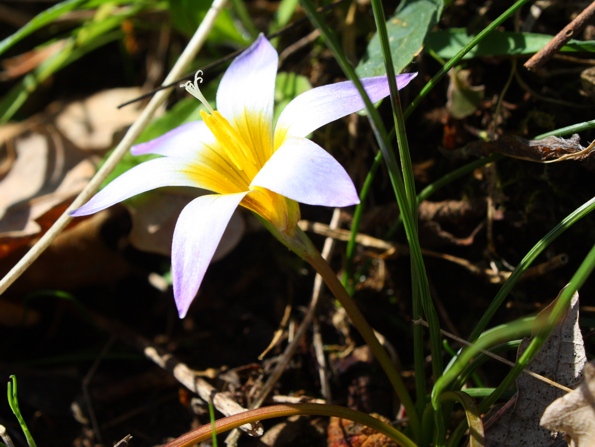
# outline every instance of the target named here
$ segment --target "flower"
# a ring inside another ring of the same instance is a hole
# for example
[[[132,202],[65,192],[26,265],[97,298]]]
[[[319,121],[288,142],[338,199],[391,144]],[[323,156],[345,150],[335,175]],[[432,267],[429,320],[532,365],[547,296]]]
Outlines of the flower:
[[[211,108],[198,88],[199,77],[185,85],[186,89],[204,104],[208,111],[201,111],[202,121],[187,123],[154,140],[132,147],[132,154],[156,154],[162,157],[144,162],[118,177],[71,215],[80,216],[91,214],[145,191],[167,186],[191,186],[215,193],[196,198],[182,210],[175,227],[172,246],[172,271],[174,294],[180,317],[184,317],[198,290],[210,262],[234,210],[240,205],[254,212],[280,233],[292,234],[300,217],[298,202],[314,205],[341,207],[359,203],[358,195],[349,176],[337,161],[322,148],[304,137],[323,125],[364,108],[364,103],[352,82],[343,82],[316,88],[303,93],[290,102],[273,125],[273,106],[278,54],[262,34],[249,48],[234,60],[222,78],[216,97],[218,111]],[[370,100],[377,101],[387,96],[389,92],[386,76],[362,79]],[[416,74],[406,74],[397,76],[398,88],[404,87]]]

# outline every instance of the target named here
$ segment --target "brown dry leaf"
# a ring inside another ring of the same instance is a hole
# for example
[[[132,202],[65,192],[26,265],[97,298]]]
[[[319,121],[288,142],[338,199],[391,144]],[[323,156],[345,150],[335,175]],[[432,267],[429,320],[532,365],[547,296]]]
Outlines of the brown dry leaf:
[[[63,49],[67,45],[67,40],[59,40],[43,47],[39,47],[14,57],[4,59],[1,64],[5,71],[0,72],[0,80],[5,81],[13,79],[24,75],[36,69],[39,65],[52,56]]]
[[[197,188],[161,188],[151,192],[149,200],[136,200],[125,204],[132,217],[132,229],[129,236],[129,241],[137,249],[170,257],[173,231],[180,213],[185,206],[192,200],[197,197]],[[220,260],[238,244],[244,234],[245,226],[244,221],[238,209],[233,215],[221,239],[212,261]]]
[[[133,87],[131,88],[120,88],[107,90],[97,93],[82,101],[75,101],[66,106],[56,118],[56,126],[62,134],[82,150],[105,150],[111,148],[114,144],[113,140],[118,131],[132,124],[140,114],[138,108],[134,105],[117,109],[118,105],[140,96],[143,91],[139,88]]]
[[[117,219],[126,211],[121,207],[113,207],[84,219],[80,219],[78,224],[61,233],[44,253],[23,274],[9,289],[10,295],[18,297],[27,292],[42,289],[64,289],[69,290],[99,284],[103,286],[114,283],[128,276],[134,271],[134,267],[117,248],[107,244],[102,236],[102,231],[109,222]],[[23,254],[23,250],[18,250],[8,256],[0,259],[0,276],[5,274],[18,260]]]
[[[346,446],[355,447],[396,447],[397,445],[393,440],[371,428],[349,420],[332,417],[327,430],[328,436],[328,447],[342,447]],[[390,425],[390,422],[385,417],[372,413],[372,416]]]
[[[0,300],[0,327],[15,327],[19,326],[24,327],[28,327],[36,325],[40,319],[40,314],[35,310],[27,308],[17,303],[12,303],[5,300]]]
[[[497,140],[485,142],[486,141],[474,141],[458,151],[450,153],[460,158],[466,158],[470,156],[487,156],[495,153],[499,153],[514,158],[541,163],[551,163],[572,160],[585,162],[590,161],[595,150],[595,144],[591,143],[588,147],[583,147],[580,143],[580,138],[578,134],[574,134],[569,138],[564,138],[553,136],[538,140],[527,140],[515,135],[504,135]]]
[[[55,104],[48,108],[61,110],[56,114],[49,112],[36,116],[23,123],[6,125],[0,128],[0,163],[2,176],[0,182],[0,257],[5,256],[37,237],[47,228],[40,225],[39,219],[43,216],[54,215],[51,210],[59,207],[62,212],[66,204],[79,194],[95,172],[98,161],[97,155],[89,153],[89,149],[106,151],[111,147],[113,134],[131,124],[139,113],[132,109],[119,115],[115,110],[119,102],[137,96],[140,89],[132,88],[103,92],[95,95],[85,101],[76,101],[63,108]]]
[[[584,372],[584,380],[582,384],[573,391],[559,398],[549,405],[543,414],[540,423],[542,426],[550,430],[564,432],[570,439],[570,447],[589,447],[595,445],[595,364],[591,362],[585,365]]]
[[[34,235],[40,232],[41,228],[36,220],[54,207],[76,196],[83,188],[95,172],[95,161],[88,154],[78,150],[66,141],[60,139],[51,134],[27,133],[13,140],[16,156],[9,171],[0,183],[0,246],[11,243],[10,238],[21,238]],[[4,256],[8,250],[4,249],[0,253]]]
[[[505,405],[505,409],[486,422],[486,446],[508,447],[528,446],[540,447],[550,445],[556,436],[540,426],[539,421],[547,406],[562,395],[563,391],[527,374],[521,374],[517,380],[517,394]],[[573,388],[580,382],[586,358],[582,337],[578,323],[579,298],[577,292],[572,298],[571,305],[565,317],[554,330],[537,355],[529,365],[528,369],[567,387]],[[519,347],[518,356],[522,354],[531,341],[525,338]],[[550,306],[541,312],[549,312]]]

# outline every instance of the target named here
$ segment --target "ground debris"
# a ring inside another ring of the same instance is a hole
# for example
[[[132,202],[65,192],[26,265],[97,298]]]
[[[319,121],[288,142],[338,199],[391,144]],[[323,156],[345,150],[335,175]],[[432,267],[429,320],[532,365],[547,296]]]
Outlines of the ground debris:
[[[570,160],[581,161],[589,160],[595,150],[595,145],[591,144],[584,148],[580,143],[580,138],[578,134],[574,134],[568,139],[552,136],[543,139],[535,140],[528,140],[515,135],[504,135],[497,140],[489,141],[475,141],[468,144],[459,150],[452,153],[457,158],[467,158],[473,156],[486,156],[498,153],[504,155],[515,158],[542,163],[550,163]]]
[[[541,425],[546,428],[552,430],[565,432],[566,436],[570,439],[570,447],[595,446],[595,364],[591,362],[585,365],[584,372],[584,380],[582,384],[573,391],[561,397],[550,404],[545,411],[540,421]]]
[[[486,420],[486,446],[502,447],[531,446],[538,447],[547,446],[562,437],[556,433],[551,433],[540,426],[539,420],[548,405],[564,393],[559,389],[523,373],[517,380],[517,394],[498,411]],[[578,311],[579,305],[578,294],[575,294],[565,317],[554,330],[537,355],[528,365],[529,370],[545,376],[566,387],[573,387],[580,382],[586,358],[582,337],[578,323]],[[522,354],[530,343],[530,339],[524,339],[519,347],[518,356]],[[538,317],[543,316],[551,306],[547,307]]]

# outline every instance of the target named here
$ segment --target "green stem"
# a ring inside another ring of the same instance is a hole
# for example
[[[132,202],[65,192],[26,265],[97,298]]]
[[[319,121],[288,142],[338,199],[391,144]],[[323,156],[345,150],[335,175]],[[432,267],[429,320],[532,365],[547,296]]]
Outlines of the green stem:
[[[408,201],[405,187],[397,159],[390,146],[388,136],[377,109],[373,106],[354,69],[347,60],[333,30],[329,27],[317,11],[310,0],[301,0],[301,4],[312,22],[322,33],[326,42],[348,79],[353,82],[366,106],[371,126],[382,153],[399,207],[403,214],[406,234],[410,248],[412,258],[415,262],[417,276],[412,275],[413,279],[418,278],[426,279],[420,284],[424,287],[427,282],[419,241],[417,235],[416,220],[412,212],[412,206]],[[414,327],[414,354],[416,389],[418,393],[418,401],[425,401],[425,379],[422,328]],[[437,321],[429,295],[421,293],[421,304],[427,313],[426,317],[429,323],[432,340],[431,347],[440,346],[440,342],[435,343],[440,334],[432,328],[436,327]],[[414,316],[422,314],[419,308],[419,299],[414,299]],[[413,285],[413,289],[418,292],[415,288],[421,286],[416,281]],[[432,352],[433,356],[442,354],[440,353]],[[420,404],[420,410],[423,411],[423,404]]]
[[[350,236],[350,238],[346,246],[344,271],[342,278],[342,283],[348,290],[352,294],[355,289],[352,276],[353,275],[352,268],[353,260],[356,244],[356,237],[359,231],[359,228],[365,205],[364,204],[374,179],[376,173],[382,162],[382,152],[378,151],[375,157],[372,165],[362,185],[359,196],[360,202],[356,207],[353,215]]]
[[[311,265],[322,278],[329,289],[345,310],[351,321],[373,353],[375,357],[386,374],[401,403],[405,407],[411,429],[417,440],[421,428],[419,419],[412,400],[399,372],[357,306],[325,259],[320,254],[309,238],[297,225],[292,233],[279,231],[266,220],[259,218],[265,227],[283,244]]]
[[[539,328],[540,330],[523,353],[513,368],[492,394],[482,402],[479,408],[482,412],[486,411],[513,382],[527,365],[531,361],[548,337],[555,326],[563,317],[570,304],[573,295],[580,289],[595,267],[595,246],[593,246],[575,273],[566,287],[560,294],[543,328]]]
[[[400,446],[407,447],[416,447],[415,443],[402,433],[391,426],[365,413],[334,405],[320,404],[286,404],[270,406],[244,412],[215,421],[215,432],[220,434],[248,423],[279,417],[285,417],[299,415],[308,415],[336,417],[357,422],[369,427],[387,436]],[[207,440],[211,437],[211,427],[209,423],[199,428],[191,431],[168,443],[163,447],[188,447],[193,446],[200,442]]]
[[[392,110],[403,181],[405,190],[405,203],[399,203],[401,214],[406,216],[409,220],[406,230],[411,252],[412,306],[412,317],[415,321],[422,317],[422,309],[427,318],[430,335],[431,361],[434,380],[438,379],[441,375],[443,370],[441,337],[439,320],[432,301],[425,266],[419,245],[417,222],[417,205],[415,185],[413,170],[405,127],[405,119],[395,78],[396,74],[393,63],[383,6],[381,0],[371,0],[372,6],[389,86]],[[418,412],[423,411],[425,400],[425,380],[421,379],[424,363],[423,353],[424,349],[423,332],[421,324],[414,328],[414,362],[416,374],[416,384]],[[444,424],[438,423],[436,427],[438,431],[444,432]]]
[[[419,423],[413,402],[399,372],[369,325],[352,298],[347,292],[338,279],[335,273],[316,249],[305,258],[323,279],[329,289],[337,299],[345,310],[351,321],[371,350],[388,377],[398,397],[406,410],[413,433],[419,433]],[[303,237],[307,237],[303,232]]]
[[[503,285],[486,310],[482,315],[474,330],[468,340],[473,343],[481,334],[485,329],[491,319],[495,314],[508,294],[524,273],[538,256],[557,238],[579,220],[591,212],[595,210],[595,197],[582,205],[566,217],[541,239],[537,243],[524,257]]]

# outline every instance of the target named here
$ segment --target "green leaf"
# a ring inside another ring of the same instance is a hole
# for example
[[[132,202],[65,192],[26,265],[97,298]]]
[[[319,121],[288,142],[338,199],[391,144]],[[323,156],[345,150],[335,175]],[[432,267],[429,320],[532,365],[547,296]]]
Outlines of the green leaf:
[[[437,22],[442,12],[443,4],[442,0],[405,0],[399,7],[394,15],[386,23],[395,70],[398,73],[406,67],[417,53],[422,49],[423,43],[429,31]],[[367,47],[366,54],[359,63],[356,71],[359,77],[379,76],[385,74],[384,61],[377,33],[371,40]]]
[[[211,0],[169,0],[171,18],[173,26],[180,31],[188,36],[192,36],[204,18],[212,3]],[[224,9],[217,18],[214,27],[209,34],[209,39],[211,42],[230,43],[240,46],[245,46],[251,42],[239,32],[228,9]]]
[[[485,56],[505,56],[534,54],[546,45],[554,36],[534,33],[506,32],[493,32],[485,37],[478,45],[465,55],[463,59]],[[444,59],[450,59],[462,49],[472,38],[465,29],[454,29],[442,30],[429,33],[426,40],[427,49],[434,51],[440,57]],[[581,41],[571,40],[560,50],[567,52],[588,51],[595,52],[595,41]]]
[[[13,45],[35,31],[51,23],[64,14],[86,3],[87,0],[67,0],[54,6],[39,14],[28,23],[13,34],[0,42],[0,54],[3,53]]]

